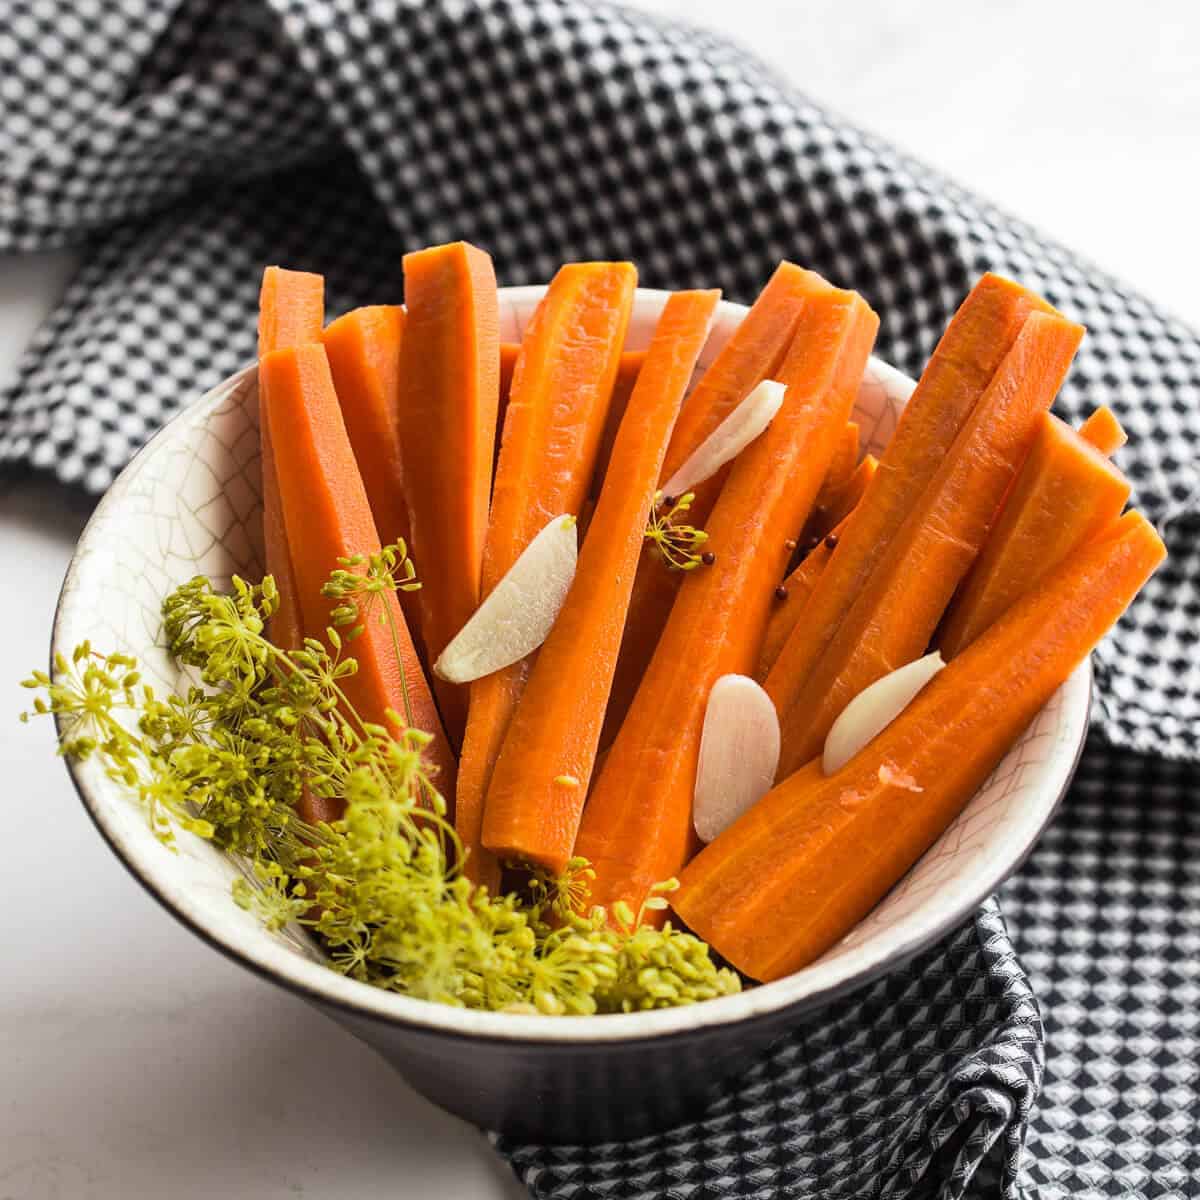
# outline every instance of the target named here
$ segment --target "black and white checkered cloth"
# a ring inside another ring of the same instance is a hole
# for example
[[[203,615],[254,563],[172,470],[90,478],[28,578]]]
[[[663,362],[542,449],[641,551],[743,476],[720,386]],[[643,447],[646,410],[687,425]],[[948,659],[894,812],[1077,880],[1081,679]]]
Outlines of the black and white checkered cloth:
[[[749,300],[782,256],[862,291],[882,315],[878,352],[915,375],[972,279],[988,268],[1023,280],[1090,330],[1058,409],[1076,421],[1102,401],[1114,407],[1132,437],[1120,460],[1172,551],[1169,562],[1098,654],[1096,729],[1065,811],[1002,899],[1034,987],[1019,966],[995,904],[921,961],[796,1031],[697,1124],[642,1143],[579,1151],[500,1144],[537,1197],[599,1197],[1188,1197],[1200,1194],[1200,812],[1195,802],[1200,750],[1200,472],[1200,340],[1114,280],[915,162],[830,116],[741,50],[703,32],[588,0],[97,0],[9,0],[0,19],[0,250],[79,245],[85,262],[0,401],[0,463],[29,464],[96,492],[178,406],[252,356],[260,268],[275,261],[326,273],[330,309],[399,298],[401,252],[415,245],[464,237],[490,249],[503,283],[543,281],[563,259],[633,258],[648,286],[722,286],[729,297]],[[1047,1026],[1045,1076],[1037,995]]]

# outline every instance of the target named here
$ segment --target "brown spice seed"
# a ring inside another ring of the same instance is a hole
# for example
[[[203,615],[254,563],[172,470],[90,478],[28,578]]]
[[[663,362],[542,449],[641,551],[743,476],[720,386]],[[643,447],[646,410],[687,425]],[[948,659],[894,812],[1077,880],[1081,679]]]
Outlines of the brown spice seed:
[[[825,547],[831,550],[835,549],[838,544],[838,536],[834,533],[829,533],[824,540]]]
[[[780,585],[775,590],[775,597],[781,601],[786,599],[788,595],[787,587]]]
[[[701,561],[706,565],[712,566],[716,560],[715,553],[708,551],[701,554]]]

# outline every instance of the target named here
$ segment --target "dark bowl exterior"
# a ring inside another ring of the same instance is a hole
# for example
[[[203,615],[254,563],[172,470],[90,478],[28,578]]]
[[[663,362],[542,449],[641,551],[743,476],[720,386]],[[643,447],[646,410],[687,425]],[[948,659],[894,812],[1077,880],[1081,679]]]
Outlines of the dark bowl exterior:
[[[519,1141],[559,1144],[590,1144],[631,1139],[660,1132],[701,1116],[725,1083],[745,1071],[793,1023],[786,1009],[767,1021],[710,1027],[669,1037],[617,1042],[544,1043],[504,1041],[458,1036],[371,1019],[313,999],[315,1006],[379,1053],[415,1091],[443,1109],[475,1125]]]

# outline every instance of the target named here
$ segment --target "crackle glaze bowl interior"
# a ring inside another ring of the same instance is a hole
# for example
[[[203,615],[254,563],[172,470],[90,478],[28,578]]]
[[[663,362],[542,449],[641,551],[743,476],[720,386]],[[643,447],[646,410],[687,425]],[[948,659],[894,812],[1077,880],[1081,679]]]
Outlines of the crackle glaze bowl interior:
[[[556,1017],[468,1012],[387,993],[344,978],[322,966],[320,950],[298,929],[271,934],[230,898],[238,866],[197,838],[181,835],[177,854],[159,844],[132,799],[93,762],[70,766],[84,804],[113,850],[151,893],[186,926],[241,964],[312,1000],[383,1050],[422,1091],[473,1120],[503,1126],[505,1113],[494,1106],[449,1103],[373,1031],[389,1026],[430,1036],[522,1047],[522,1054],[586,1045],[592,1051],[744,1027],[770,1030],[895,968],[957,925],[1022,861],[1051,816],[1070,779],[1087,726],[1090,671],[1085,663],[1061,688],[949,829],[873,912],[818,962],[781,981],[688,1008],[600,1017]],[[134,654],[155,686],[174,686],[178,673],[160,645],[159,604],[171,587],[201,572],[221,584],[234,572],[256,579],[262,572],[259,447],[255,370],[248,368],[197,399],[144,448],[105,495],[81,539],[62,591],[53,648],[65,652],[86,637],[100,648]],[[913,385],[896,371],[874,359],[860,390],[855,413],[866,449],[880,452]],[[515,341],[534,310],[541,287],[502,289],[502,338]],[[627,345],[632,349],[647,345],[666,293],[639,290]],[[710,363],[746,310],[724,303],[698,369]],[[547,1121],[521,1133],[575,1139],[580,1134]],[[612,1126],[613,1135],[647,1127],[636,1122]]]

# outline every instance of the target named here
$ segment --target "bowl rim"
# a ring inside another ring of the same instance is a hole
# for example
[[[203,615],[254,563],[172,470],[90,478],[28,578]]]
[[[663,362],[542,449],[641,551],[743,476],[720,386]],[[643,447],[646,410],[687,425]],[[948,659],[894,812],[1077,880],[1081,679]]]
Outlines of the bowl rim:
[[[938,920],[914,930],[906,940],[847,974],[838,970],[829,982],[820,981],[821,962],[781,979],[685,1007],[592,1016],[547,1016],[463,1009],[389,992],[343,977],[326,966],[282,946],[273,963],[232,936],[220,936],[201,916],[203,908],[169,886],[167,870],[157,871],[128,842],[75,760],[63,759],[72,783],[97,831],[129,873],[156,902],[210,947],[257,975],[309,1001],[359,1020],[454,1038],[475,1039],[548,1048],[637,1043],[687,1037],[719,1027],[753,1025],[787,1014],[794,1016],[848,996],[907,963],[961,925],[1024,862],[1055,815],[1069,787],[1086,741],[1093,677],[1089,657],[1062,686],[1072,688],[1069,711],[1080,727],[1069,762],[1054,762],[1055,795],[1037,828],[1031,831],[1016,853],[980,875],[979,884],[963,892]],[[118,503],[121,480],[175,431],[176,426],[243,383],[257,369],[252,364],[221,381],[175,415],[136,452],[98,502],[80,536],[67,569],[56,606],[51,635],[51,654],[70,651],[60,645],[69,597],[83,549],[108,505]],[[544,284],[499,289],[510,301],[533,302],[544,292]],[[894,367],[872,356],[870,367],[886,383],[912,383]],[[722,300],[718,311],[733,316],[746,314],[745,306]],[[638,297],[659,298],[671,294],[659,289],[638,288]]]

